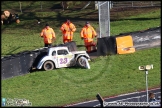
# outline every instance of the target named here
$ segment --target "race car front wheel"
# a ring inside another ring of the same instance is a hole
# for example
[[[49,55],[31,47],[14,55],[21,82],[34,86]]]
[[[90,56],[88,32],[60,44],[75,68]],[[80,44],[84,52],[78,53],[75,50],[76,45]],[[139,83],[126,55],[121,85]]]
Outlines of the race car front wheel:
[[[80,67],[83,67],[87,69],[90,69],[90,65],[89,64],[88,59],[82,56],[78,58],[77,63]]]
[[[47,71],[48,70],[53,70],[54,69],[54,65],[52,61],[46,61],[43,65],[43,69]]]

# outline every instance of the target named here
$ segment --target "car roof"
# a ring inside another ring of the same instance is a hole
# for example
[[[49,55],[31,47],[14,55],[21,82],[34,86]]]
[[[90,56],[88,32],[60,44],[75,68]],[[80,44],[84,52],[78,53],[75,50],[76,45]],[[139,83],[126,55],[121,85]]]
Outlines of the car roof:
[[[51,47],[48,49],[57,49],[55,50],[62,49],[67,49],[67,47],[65,46],[58,46],[56,47]]]

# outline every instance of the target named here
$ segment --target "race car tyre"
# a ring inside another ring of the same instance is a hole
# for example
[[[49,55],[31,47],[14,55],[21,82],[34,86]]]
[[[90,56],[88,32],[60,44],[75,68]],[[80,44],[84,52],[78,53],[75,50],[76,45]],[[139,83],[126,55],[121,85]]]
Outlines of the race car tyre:
[[[47,61],[43,64],[43,68],[45,71],[49,70],[53,70],[54,69],[54,65],[52,61]]]
[[[90,69],[90,66],[88,61],[87,58],[86,58],[82,56],[78,58],[77,63],[79,66],[87,69]]]

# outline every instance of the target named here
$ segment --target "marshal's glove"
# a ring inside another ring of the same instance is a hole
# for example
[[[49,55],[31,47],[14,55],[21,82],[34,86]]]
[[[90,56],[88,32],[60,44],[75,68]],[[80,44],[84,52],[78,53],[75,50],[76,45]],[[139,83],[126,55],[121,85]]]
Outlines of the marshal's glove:
[[[69,32],[73,30],[70,29],[65,29],[65,31]]]

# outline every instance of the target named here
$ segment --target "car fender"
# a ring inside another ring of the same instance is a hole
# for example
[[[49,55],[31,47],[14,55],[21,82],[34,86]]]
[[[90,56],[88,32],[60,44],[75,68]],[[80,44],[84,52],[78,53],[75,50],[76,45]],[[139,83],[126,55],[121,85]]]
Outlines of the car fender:
[[[54,62],[55,65],[55,62],[52,58],[51,56],[44,56],[39,62],[37,66],[37,69],[41,69],[45,61],[49,61],[49,60]]]
[[[90,57],[88,55],[84,54],[78,54],[75,59],[77,60],[75,61],[77,61],[79,57],[83,56],[87,58],[89,61],[90,59]]]

